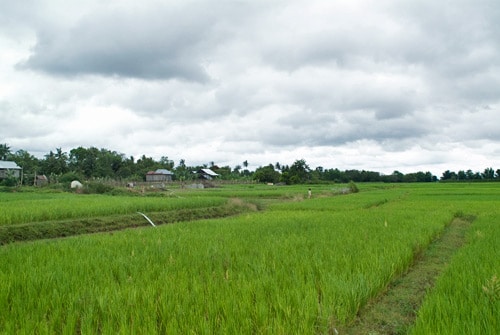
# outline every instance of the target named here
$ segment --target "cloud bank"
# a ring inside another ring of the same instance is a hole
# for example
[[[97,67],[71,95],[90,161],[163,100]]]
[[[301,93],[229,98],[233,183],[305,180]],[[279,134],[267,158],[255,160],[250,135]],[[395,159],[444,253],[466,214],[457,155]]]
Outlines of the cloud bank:
[[[0,70],[5,74],[0,80],[0,141],[35,154],[44,154],[58,146],[66,150],[79,146],[103,147],[130,155],[165,156],[194,165],[213,161],[220,165],[234,166],[247,160],[252,167],[278,162],[288,164],[303,157],[312,167],[373,170],[388,173],[398,169],[403,172],[430,171],[438,175],[446,169],[469,169],[500,168],[500,123],[495,122],[499,115],[500,59],[500,6],[490,0],[445,2],[425,1],[301,1],[154,1],[92,1],[76,4],[60,1],[0,2],[0,20],[6,24],[0,33]]]

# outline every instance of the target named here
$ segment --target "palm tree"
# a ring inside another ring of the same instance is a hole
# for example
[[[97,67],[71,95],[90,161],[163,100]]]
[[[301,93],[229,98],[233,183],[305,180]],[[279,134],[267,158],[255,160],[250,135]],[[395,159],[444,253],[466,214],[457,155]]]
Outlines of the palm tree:
[[[7,160],[11,153],[10,148],[7,144],[0,144],[0,160]]]

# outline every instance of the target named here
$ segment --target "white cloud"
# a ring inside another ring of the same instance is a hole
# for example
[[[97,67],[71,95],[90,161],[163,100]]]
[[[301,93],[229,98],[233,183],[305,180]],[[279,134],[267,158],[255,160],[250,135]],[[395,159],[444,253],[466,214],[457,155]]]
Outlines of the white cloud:
[[[0,140],[15,148],[43,154],[57,147],[98,146],[132,155],[167,156],[177,162],[182,158],[189,164],[215,163],[233,166],[248,160],[253,167],[273,163],[292,164],[294,160],[303,158],[312,166],[373,170],[382,172],[424,170],[439,174],[441,169],[481,169],[500,166],[498,114],[500,103],[497,91],[500,80],[500,31],[497,27],[500,11],[494,0],[446,2],[424,1],[273,1],[206,1],[139,2],[125,1],[92,2],[40,1],[0,3],[0,17],[5,27],[0,34],[0,135]]]

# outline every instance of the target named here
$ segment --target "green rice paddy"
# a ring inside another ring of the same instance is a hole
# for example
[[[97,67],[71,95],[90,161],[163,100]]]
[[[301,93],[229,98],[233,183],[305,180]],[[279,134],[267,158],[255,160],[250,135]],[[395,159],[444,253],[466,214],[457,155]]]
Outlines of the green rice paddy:
[[[497,279],[500,274],[500,183],[437,184],[359,184],[360,193],[338,195],[338,185],[313,185],[313,199],[306,199],[307,186],[224,185],[220,188],[200,190],[177,190],[174,196],[155,197],[90,195],[58,193],[0,193],[0,225],[31,223],[133,213],[137,211],[150,212],[221,205],[235,198],[263,209],[225,218],[183,222],[103,233],[7,244],[0,248],[0,334],[329,334],[349,327],[362,306],[386,289],[391,280],[411,270],[415,257],[425,250],[456,216],[476,217],[468,232],[466,245],[458,250],[427,295],[410,332],[414,334],[499,334],[500,299]]]

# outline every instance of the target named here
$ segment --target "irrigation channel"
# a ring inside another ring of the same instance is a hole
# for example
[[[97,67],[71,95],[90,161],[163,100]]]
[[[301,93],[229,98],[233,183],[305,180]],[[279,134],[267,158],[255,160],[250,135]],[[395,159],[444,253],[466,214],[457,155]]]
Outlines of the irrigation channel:
[[[463,218],[455,218],[446,228],[441,235],[434,240],[425,251],[416,257],[413,266],[403,275],[393,280],[386,290],[371,301],[361,310],[353,323],[344,329],[333,329],[332,333],[353,335],[364,334],[405,334],[416,319],[416,314],[428,290],[433,287],[436,279],[443,270],[454,254],[465,242],[466,231],[474,219],[471,215]]]

